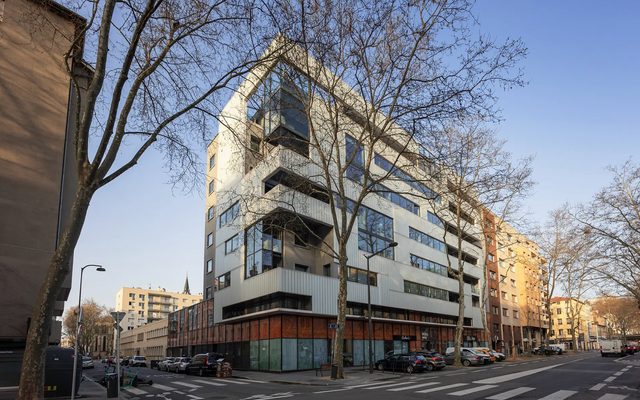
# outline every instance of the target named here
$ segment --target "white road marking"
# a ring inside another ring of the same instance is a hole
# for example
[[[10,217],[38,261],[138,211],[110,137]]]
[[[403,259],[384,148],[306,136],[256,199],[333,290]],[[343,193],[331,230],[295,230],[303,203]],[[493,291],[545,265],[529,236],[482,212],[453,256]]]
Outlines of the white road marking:
[[[611,376],[607,378],[603,381],[606,382],[611,382],[617,378],[615,376]]]
[[[378,386],[366,387],[363,389],[368,390],[386,388],[398,386],[405,385],[408,383],[406,382],[399,382],[401,383],[386,384]]]
[[[454,388],[468,385],[468,383],[456,383],[458,384],[453,384],[434,388],[418,391],[414,393],[429,393],[444,390],[450,389]]]
[[[203,398],[195,395],[190,394],[188,395],[187,396],[195,400],[203,400]]]
[[[192,381],[196,382],[209,385],[218,386],[226,386],[226,385],[221,383],[204,380],[194,380]]]
[[[598,391],[602,389],[602,388],[606,386],[606,384],[604,383],[599,383],[590,388],[589,390],[594,391]]]
[[[200,388],[203,386],[197,385],[196,385],[184,382],[175,381],[170,383],[173,383],[171,384],[179,385],[191,388]]]
[[[237,380],[231,379],[213,379],[211,380],[225,383],[230,383],[244,385],[250,384],[247,382],[242,382]]]
[[[255,380],[249,379],[245,379],[243,378],[242,380],[247,382],[258,383],[268,383],[265,381]]]
[[[563,400],[577,393],[577,391],[565,390],[560,390],[558,391],[553,393],[538,400]]]
[[[149,393],[143,390],[132,387],[128,388],[124,388],[124,390],[136,395],[144,395]]]
[[[501,383],[509,381],[541,372],[560,366],[565,364],[558,364],[550,366],[520,372],[509,374],[491,378],[489,378],[477,381],[474,381],[474,383],[481,384],[492,384]]]
[[[152,386],[152,387],[157,388],[161,390],[167,391],[171,391],[176,390],[176,388],[159,384],[155,383]]]
[[[507,400],[516,396],[518,396],[525,393],[530,391],[535,390],[535,388],[525,387],[521,387],[508,391],[489,397],[485,398],[488,400]]]
[[[361,388],[369,386],[379,385],[380,383],[381,382],[376,382],[374,383],[370,383],[358,385],[351,385],[347,387],[351,389],[356,388]]]
[[[622,374],[626,371],[620,371],[618,372],[617,372],[612,375],[617,376],[623,375]]]
[[[448,395],[455,396],[462,396],[473,393],[498,387],[497,385],[483,385],[481,386],[477,386],[472,388],[466,389],[460,391],[449,393],[448,394]]]
[[[409,390],[417,388],[439,384],[439,382],[429,382],[425,383],[419,384],[414,385],[397,388],[391,389],[387,389],[387,391],[400,391]]]
[[[505,367],[500,366],[502,367],[497,367],[491,368],[494,370],[496,370],[504,368]]]
[[[185,392],[179,391],[177,390],[173,393],[182,394],[187,394]]]
[[[614,394],[606,394],[597,399],[598,400],[622,400],[628,397],[628,395]]]
[[[315,394],[329,393],[343,391],[352,390],[349,388],[343,388],[341,389],[328,390],[324,391],[312,392]]]

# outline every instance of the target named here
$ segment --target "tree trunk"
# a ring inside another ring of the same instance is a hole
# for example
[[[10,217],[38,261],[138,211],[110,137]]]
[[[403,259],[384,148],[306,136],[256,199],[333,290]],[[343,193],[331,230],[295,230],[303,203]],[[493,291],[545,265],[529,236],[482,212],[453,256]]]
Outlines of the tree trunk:
[[[461,265],[459,264],[458,282],[459,286],[459,293],[460,293],[458,301],[459,305],[458,314],[458,320],[456,324],[455,337],[455,352],[454,365],[458,366],[461,365],[461,354],[460,347],[462,346],[463,338],[463,329],[465,305],[464,304],[464,278],[463,269]]]
[[[68,223],[64,228],[62,236],[52,257],[45,277],[35,302],[26,342],[26,346],[23,358],[18,395],[19,400],[30,400],[43,398],[44,382],[44,353],[48,342],[48,338],[54,307],[63,283],[69,271],[70,260],[80,235],[86,216],[90,202],[94,192],[81,184],[77,190]]]
[[[338,366],[335,375],[332,368],[332,379],[344,379],[343,348],[344,329],[346,321],[347,289],[347,266],[346,245],[340,243],[339,256],[340,254],[339,265],[339,286],[337,304],[337,325],[335,339],[333,345],[333,363]]]

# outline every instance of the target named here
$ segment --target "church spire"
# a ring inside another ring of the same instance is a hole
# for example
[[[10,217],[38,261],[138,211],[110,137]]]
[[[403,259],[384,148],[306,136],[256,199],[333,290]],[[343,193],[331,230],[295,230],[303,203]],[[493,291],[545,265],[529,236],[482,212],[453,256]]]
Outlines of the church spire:
[[[187,294],[189,295],[191,294],[190,291],[188,277],[188,275],[187,274],[185,281],[183,292],[183,294]]]

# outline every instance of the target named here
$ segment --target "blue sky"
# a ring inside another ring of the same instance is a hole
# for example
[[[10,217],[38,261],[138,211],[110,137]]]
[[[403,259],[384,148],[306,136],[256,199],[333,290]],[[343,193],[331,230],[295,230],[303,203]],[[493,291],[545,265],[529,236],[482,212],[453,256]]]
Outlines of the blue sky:
[[[534,179],[538,182],[526,205],[532,219],[541,222],[549,211],[566,202],[584,202],[609,181],[610,176],[604,169],[609,165],[618,165],[631,158],[640,163],[640,29],[637,19],[640,14],[640,1],[597,2],[593,1],[516,1],[480,0],[476,6],[481,31],[497,39],[520,37],[529,49],[529,55],[522,64],[528,85],[499,95],[504,122],[497,127],[501,136],[508,140],[507,148],[517,157],[534,154]],[[83,298],[92,298],[109,307],[114,306],[116,292],[121,286],[162,287],[172,291],[181,291],[187,273],[193,293],[202,291],[202,274],[204,231],[204,191],[188,194],[173,190],[162,167],[162,156],[149,152],[135,168],[97,193],[92,203],[86,223],[75,253],[75,271],[88,262],[102,264],[108,269],[105,273],[84,271]],[[79,273],[75,273],[73,285],[67,306],[77,303]]]

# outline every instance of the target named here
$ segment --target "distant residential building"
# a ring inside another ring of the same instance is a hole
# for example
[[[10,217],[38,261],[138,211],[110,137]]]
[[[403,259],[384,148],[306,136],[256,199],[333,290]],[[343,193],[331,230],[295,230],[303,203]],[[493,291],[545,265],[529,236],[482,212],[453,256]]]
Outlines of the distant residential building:
[[[4,307],[0,316],[0,350],[23,353],[33,308],[74,199],[76,176],[71,128],[78,108],[77,95],[63,55],[71,50],[73,43],[83,43],[83,38],[75,38],[83,32],[86,21],[80,16],[53,1],[0,1],[0,241],[0,303]],[[48,342],[57,345],[61,339],[61,322],[54,319],[61,315],[71,287],[71,265],[53,309],[53,319]],[[82,49],[78,47],[72,52],[75,61],[69,63],[81,89],[92,72],[82,62]],[[20,365],[1,369],[0,386],[16,384]],[[11,360],[22,359],[19,355]]]
[[[167,342],[167,319],[161,319],[133,329],[121,333],[121,352],[122,356],[135,356],[133,355],[145,356],[149,362],[152,360],[160,360],[166,356]]]
[[[127,330],[131,330],[141,325],[161,319],[166,319],[170,312],[176,311],[202,301],[202,294],[194,295],[190,294],[188,279],[185,280],[185,287],[182,293],[176,292],[168,292],[165,288],[152,289],[148,289],[124,287],[119,290],[116,296],[116,311],[123,311],[127,313],[122,324]]]
[[[489,211],[485,211],[485,230],[488,234],[487,286],[488,294],[487,311],[492,340],[496,347],[509,352],[515,352],[519,350],[526,352],[542,343],[548,329],[548,319],[544,309],[543,270],[543,259],[536,244],[513,227],[498,218]]]
[[[551,300],[551,314],[550,316],[553,320],[553,328],[550,332],[549,339],[555,343],[565,343],[568,349],[574,349],[572,331],[575,331],[575,336],[577,340],[578,349],[597,349],[597,336],[592,326],[593,322],[593,315],[591,306],[588,302],[566,297],[553,297]]]

